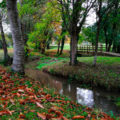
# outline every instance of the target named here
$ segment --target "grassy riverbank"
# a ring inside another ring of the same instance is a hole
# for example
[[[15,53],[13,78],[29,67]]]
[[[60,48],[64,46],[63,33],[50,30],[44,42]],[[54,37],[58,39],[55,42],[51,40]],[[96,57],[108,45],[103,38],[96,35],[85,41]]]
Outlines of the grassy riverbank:
[[[47,88],[41,88],[39,81],[32,80],[29,78],[20,76],[16,74],[11,74],[13,73],[8,72],[2,67],[0,65],[0,84],[1,82],[0,91],[0,105],[1,103],[0,110],[0,116],[1,120],[34,120],[47,120],[45,119],[52,120],[67,120],[76,119],[86,120],[93,119],[100,120],[104,119],[109,120],[119,120],[119,118],[117,118],[114,116],[110,117],[110,116],[104,113],[97,110],[91,109],[77,104],[71,101],[66,97],[65,96],[61,96],[53,91]]]
[[[119,72],[120,64],[120,58],[118,57],[98,57],[98,63],[97,67],[92,67],[92,65],[93,57],[80,57],[78,58],[79,62],[77,66],[69,66],[69,59],[67,58],[61,58],[42,57],[39,61],[37,67],[39,69],[54,75],[60,76],[68,78],[68,82],[80,82],[86,84],[88,84],[92,86],[98,87],[98,86],[106,89],[107,90],[111,90],[115,91],[116,90],[120,90],[120,70]]]

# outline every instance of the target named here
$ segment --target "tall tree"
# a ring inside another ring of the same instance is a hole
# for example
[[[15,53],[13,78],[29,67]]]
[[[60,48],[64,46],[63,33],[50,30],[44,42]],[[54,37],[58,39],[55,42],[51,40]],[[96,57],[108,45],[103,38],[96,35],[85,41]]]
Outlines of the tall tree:
[[[96,0],[58,0],[58,1],[61,6],[61,13],[65,15],[63,17],[63,21],[67,31],[69,32],[71,40],[70,43],[70,65],[74,65],[77,64],[77,46],[79,35],[79,34],[81,31],[82,27],[85,22],[86,18],[88,14],[88,13],[93,6]]]
[[[97,58],[98,47],[99,37],[100,33],[101,23],[103,19],[103,17],[104,15],[109,13],[111,10],[111,9],[114,5],[114,0],[106,0],[108,1],[104,0],[97,0],[95,7],[95,9],[97,17],[97,21],[96,25],[97,23],[96,37],[96,39],[95,52],[94,57],[93,66],[96,66]],[[108,4],[106,4],[107,1]]]
[[[98,0],[98,2],[97,0],[98,4],[96,8],[96,13],[98,17],[97,25],[96,38],[95,52],[93,64],[93,66],[96,66],[97,57],[98,47],[99,36],[100,32],[100,27],[102,26],[100,26],[102,19],[101,12],[102,8],[103,0]]]
[[[13,71],[17,72],[24,73],[24,42],[22,38],[20,25],[18,16],[17,5],[17,0],[6,0],[8,15],[10,23],[12,33],[13,45],[14,51],[13,62],[12,67]]]
[[[1,31],[2,45],[4,51],[4,61],[6,65],[9,63],[10,63],[11,59],[10,59],[10,56],[8,55],[7,44],[5,39],[5,35],[4,36],[3,25],[2,25],[2,14],[0,13],[0,31]],[[1,12],[1,11],[0,11]]]

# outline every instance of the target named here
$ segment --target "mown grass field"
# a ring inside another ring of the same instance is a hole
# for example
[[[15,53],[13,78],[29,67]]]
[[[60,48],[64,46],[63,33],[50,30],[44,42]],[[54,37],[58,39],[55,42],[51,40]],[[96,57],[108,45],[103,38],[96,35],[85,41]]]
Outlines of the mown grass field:
[[[105,65],[116,66],[120,65],[120,57],[108,57],[102,56],[98,56],[97,59],[97,63],[100,64]],[[94,57],[78,57],[78,60],[81,62],[92,64],[94,59]]]

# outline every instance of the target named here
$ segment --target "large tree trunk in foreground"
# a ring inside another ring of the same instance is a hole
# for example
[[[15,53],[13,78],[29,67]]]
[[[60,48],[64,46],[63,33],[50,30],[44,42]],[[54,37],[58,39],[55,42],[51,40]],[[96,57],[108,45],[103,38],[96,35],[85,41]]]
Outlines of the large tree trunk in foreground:
[[[10,56],[8,55],[7,44],[6,42],[4,33],[2,23],[2,16],[0,14],[0,28],[2,40],[2,45],[4,52],[4,61],[6,65],[11,62]]]
[[[78,39],[78,35],[74,34],[71,35],[70,49],[70,65],[72,65],[72,66],[77,64],[77,47]]]
[[[18,18],[17,5],[17,0],[6,0],[7,4],[8,15],[10,23],[12,34],[13,43],[14,53],[13,62],[12,67],[13,71],[21,73],[24,73],[24,41],[23,41],[21,32],[20,23]]]

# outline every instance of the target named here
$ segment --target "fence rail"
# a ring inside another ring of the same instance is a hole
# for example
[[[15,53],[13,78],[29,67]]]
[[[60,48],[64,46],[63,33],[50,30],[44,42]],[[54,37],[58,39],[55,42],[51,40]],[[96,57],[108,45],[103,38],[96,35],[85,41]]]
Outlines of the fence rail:
[[[90,45],[86,46],[78,46],[78,52],[87,53],[94,53],[95,51],[95,46],[91,46]],[[106,48],[102,45],[98,46],[98,52],[102,52],[101,53],[105,51]]]

